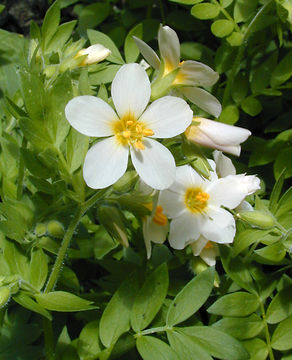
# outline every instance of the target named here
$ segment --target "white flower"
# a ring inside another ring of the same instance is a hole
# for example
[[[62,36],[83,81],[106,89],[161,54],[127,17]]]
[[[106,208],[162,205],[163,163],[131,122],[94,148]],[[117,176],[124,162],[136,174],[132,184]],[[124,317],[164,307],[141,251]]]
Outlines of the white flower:
[[[190,245],[194,256],[200,256],[202,260],[203,260],[210,266],[214,266],[216,263],[216,258],[219,254],[219,250],[217,244],[208,240],[204,236],[200,236],[199,239],[192,243]]]
[[[219,179],[214,172],[210,181],[202,178],[190,166],[186,165],[177,168],[175,182],[167,189],[161,192],[160,197],[160,203],[163,208],[166,215],[171,219],[170,228],[169,241],[171,246],[176,249],[182,249],[187,245],[199,239],[201,235],[208,240],[218,243],[231,243],[235,235],[235,221],[231,213],[221,207],[223,206],[232,209],[239,205],[248,192],[247,187],[242,176],[232,175]]]
[[[145,245],[146,246],[147,258],[149,259],[151,255],[151,242],[158,244],[162,244],[165,242],[169,228],[168,224],[168,220],[165,214],[164,214],[162,206],[158,205],[152,210],[153,205],[149,204],[149,208],[152,212],[151,216],[145,216],[142,220],[142,227]]]
[[[208,66],[202,63],[196,61],[190,60],[180,62],[180,45],[178,37],[174,30],[167,26],[164,26],[159,28],[158,37],[158,42],[162,63],[157,55],[152,48],[139,38],[133,37],[141,53],[146,60],[154,69],[158,69],[163,65],[163,76],[165,76],[175,69],[179,69],[175,79],[172,85],[179,86],[188,86],[186,87],[179,87],[179,91],[191,101],[199,107],[216,117],[220,116],[221,110],[221,105],[217,99],[206,91],[197,86],[209,87],[216,83],[219,77],[218,73],[217,73]]]
[[[96,63],[97,63],[103,60],[111,54],[111,51],[102,45],[100,44],[96,44],[92,45],[87,48],[79,50],[75,57],[76,58],[80,57],[81,56],[87,55],[87,57],[81,62],[80,66],[89,65]]]
[[[192,125],[186,130],[185,134],[188,140],[192,141],[201,145],[211,148],[216,149],[238,156],[240,155],[241,149],[240,143],[244,142],[251,134],[249,130],[242,128],[199,117],[194,117],[194,121],[200,123]]]
[[[85,181],[89,187],[96,189],[104,188],[116,182],[125,172],[127,168],[129,151],[133,165],[140,176],[148,185],[156,189],[165,189],[171,185],[175,176],[175,161],[169,150],[160,143],[154,140],[153,137],[162,138],[170,138],[183,132],[192,120],[192,111],[186,102],[179,98],[168,96],[156,100],[145,110],[150,98],[151,89],[150,82],[146,73],[138,64],[126,64],[121,67],[113,80],[111,90],[112,98],[117,114],[110,105],[99,98],[91,96],[79,96],[69,101],[65,109],[66,116],[71,125],[82,134],[95,137],[108,137],[93,145],[86,155],[83,171]]]

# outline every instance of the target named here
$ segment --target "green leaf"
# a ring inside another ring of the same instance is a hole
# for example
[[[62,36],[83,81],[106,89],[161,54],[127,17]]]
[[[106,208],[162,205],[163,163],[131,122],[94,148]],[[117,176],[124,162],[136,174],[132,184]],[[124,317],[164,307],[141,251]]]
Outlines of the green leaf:
[[[226,246],[220,246],[220,254],[223,267],[226,272],[230,277],[234,281],[240,286],[250,292],[255,294],[256,292],[254,287],[253,280],[250,274],[249,270],[249,266],[241,261],[240,257],[234,257],[231,249]]]
[[[292,315],[292,301],[291,296],[292,286],[288,286],[276,294],[269,306],[266,313],[266,318],[268,323],[273,324],[278,323],[283,320]]]
[[[82,311],[95,309],[96,307],[91,305],[92,302],[81,298],[73,294],[67,292],[61,291],[52,291],[54,292],[36,294],[34,295],[38,303],[45,308],[49,310],[63,312],[67,312]]]
[[[269,261],[274,262],[281,262],[285,256],[286,254],[286,250],[284,246],[281,242],[277,242],[277,243],[272,244],[257,250],[255,250],[255,253],[261,257]]]
[[[2,12],[5,8],[5,6],[1,4],[0,7],[0,15]]]
[[[175,351],[171,349],[171,347],[164,342],[154,337],[148,336],[142,336],[144,337],[139,337],[136,342],[137,348],[139,353],[143,359],[144,360],[179,360]]]
[[[8,109],[12,116],[13,116],[17,119],[18,119],[24,116],[27,116],[27,113],[24,111],[17,105],[8,97],[5,97],[5,102]]]
[[[100,32],[95,30],[89,29],[87,32],[91,45],[98,43],[101,44],[110,50],[111,50],[112,54],[106,58],[108,61],[119,64],[124,64],[124,61],[118,49],[112,40],[106,35]]]
[[[171,347],[176,351],[181,358],[181,359],[196,360],[198,359],[203,360],[212,360],[212,357],[202,348],[189,336],[175,331],[171,332],[170,331],[166,333]]]
[[[185,320],[195,313],[205,302],[208,298],[213,288],[214,282],[214,268],[210,267],[210,268],[204,271],[198,275],[187,284],[178,294],[175,298],[170,305],[167,315],[166,321],[168,325],[175,325]]]
[[[283,195],[278,203],[275,215],[278,218],[292,210],[292,188],[289,188]]]
[[[31,254],[30,269],[30,282],[37,290],[41,290],[43,286],[45,283],[48,273],[48,258],[41,249],[37,248],[33,249]]]
[[[44,308],[36,302],[29,296],[24,292],[23,291],[19,291],[18,293],[13,296],[13,300],[25,308],[42,315],[43,316],[50,320],[52,320],[52,317],[50,313]]]
[[[244,346],[249,352],[251,357],[250,358],[250,359],[255,360],[263,360],[267,358],[269,350],[267,344],[262,340],[258,338],[254,338],[256,339],[253,339],[242,342]]]
[[[239,111],[237,106],[235,105],[227,105],[223,110],[220,115],[218,119],[221,122],[231,125],[233,125],[238,121],[239,117]]]
[[[115,293],[111,299],[108,303],[102,315],[100,322],[100,338],[102,342],[105,347],[109,347],[116,342],[120,335],[124,333],[129,330],[130,326],[130,317],[132,306],[135,296],[137,292],[138,285],[136,277],[132,275],[123,282],[121,286]]]
[[[200,3],[204,1],[205,0],[169,0],[176,3],[188,5],[192,5]]]
[[[90,84],[93,85],[100,85],[104,84],[111,83],[115,76],[118,70],[120,69],[121,65],[117,65],[111,64],[113,65],[109,65],[104,69],[100,71],[93,73],[92,72],[89,76]]]
[[[231,35],[226,38],[226,39],[231,46],[240,46],[242,44],[243,38],[243,34],[236,31],[234,31]]]
[[[279,179],[283,169],[286,169],[285,174],[285,178],[290,178],[292,175],[292,158],[291,156],[292,146],[288,146],[284,148],[277,155],[276,161],[274,163],[274,174],[276,179]]]
[[[232,5],[233,0],[220,0],[220,3],[223,8],[227,8],[231,3]]]
[[[216,20],[216,21],[212,23],[211,28],[212,33],[216,36],[220,38],[224,37],[228,35],[232,32],[234,28],[234,24],[231,20],[221,19],[220,20]]]
[[[34,121],[29,118],[24,117],[19,120],[19,125],[26,139],[37,149],[42,149],[51,148],[53,144],[53,141],[50,135],[44,127],[43,124],[36,121]]]
[[[276,87],[280,85],[289,79],[292,75],[292,51],[290,51],[278,64],[272,73],[271,78],[271,82],[270,80],[271,87]]]
[[[192,327],[179,328],[179,332],[187,335],[191,337],[202,348],[207,352],[214,357],[225,360],[240,360],[249,359],[249,356],[247,352],[241,344],[241,343],[229,335],[216,329],[212,327],[202,326],[194,326]]]
[[[24,148],[22,148],[21,151],[25,166],[30,172],[32,175],[45,179],[49,178],[52,174],[49,168],[48,168],[39,160],[37,152]]]
[[[125,40],[124,48],[125,58],[127,63],[131,63],[135,62],[138,58],[139,54],[139,50],[135,43],[133,39],[133,36],[137,36],[136,37],[141,39],[143,35],[143,25],[144,24],[140,23],[130,30]]]
[[[214,4],[204,3],[202,4],[198,4],[193,6],[191,10],[191,15],[199,19],[203,20],[212,19],[218,16],[220,12],[220,7]]]
[[[285,176],[286,169],[283,169],[274,186],[271,194],[270,199],[269,208],[272,213],[275,214],[280,196],[283,187]]]
[[[58,1],[55,1],[51,7],[48,10],[46,14],[41,28],[42,38],[42,45],[45,50],[49,42],[57,31],[60,20],[60,7]]]
[[[131,325],[134,331],[138,332],[142,330],[149,325],[161,307],[165,299],[167,293],[168,285],[168,273],[167,266],[165,263],[160,266],[147,278],[142,287],[138,293],[135,299],[131,314]]]
[[[233,14],[233,16],[236,22],[239,23],[247,20],[254,14],[257,4],[257,2],[253,0],[237,0],[235,3]]]
[[[9,241],[5,241],[4,252],[4,258],[10,269],[11,276],[12,275],[19,275],[21,279],[22,278],[28,281],[29,279],[29,270],[27,258],[20,250],[20,246]]]
[[[87,152],[89,143],[89,137],[86,136],[78,132],[73,128],[71,128],[69,134],[67,138],[66,147],[66,157],[69,171],[72,174],[83,164],[85,156]]]
[[[255,337],[263,330],[264,324],[261,318],[255,314],[250,315],[252,316],[242,318],[234,317],[227,317],[220,320],[213,324],[212,327],[223,332],[228,334],[240,340],[249,339]]]
[[[283,351],[284,350],[288,350],[292,348],[292,341],[291,343],[292,335],[292,316],[290,316],[290,317],[280,323],[277,327],[274,332],[271,340],[271,344],[274,349]]]
[[[259,100],[251,96],[246,98],[242,101],[241,106],[242,110],[251,116],[255,116],[259,114],[262,110],[262,105]]]
[[[242,74],[243,73],[238,73],[234,80],[231,93],[232,95],[233,100],[237,103],[240,103],[246,96],[248,92],[249,88],[249,82],[248,77]]]
[[[95,320],[86,324],[82,330],[79,336],[77,344],[77,348],[78,354],[81,360],[87,360],[96,358],[97,354],[101,352],[101,346],[99,338],[99,320]]]
[[[208,312],[212,314],[226,316],[234,316],[243,317],[248,315],[254,312],[259,306],[259,302],[258,297],[252,294],[245,292],[234,292],[236,293],[228,294],[219,298],[216,302],[207,309]]]
[[[56,32],[52,38],[49,42],[47,46],[46,51],[49,53],[54,51],[55,52],[60,51],[61,54],[66,43],[69,39],[75,26],[77,21],[75,20],[74,20],[63,24],[59,26]]]
[[[110,11],[110,7],[108,3],[104,3],[96,2],[95,3],[85,6],[82,9],[79,16],[79,20],[78,29],[81,35],[86,35],[86,30],[89,29],[94,28],[104,21],[109,15]]]
[[[271,56],[269,56],[267,60],[266,60],[258,67],[251,72],[252,79],[251,82],[251,89],[254,94],[260,93],[265,89],[268,87],[273,69],[275,69],[277,63],[278,53],[276,50],[275,52],[273,52]]]

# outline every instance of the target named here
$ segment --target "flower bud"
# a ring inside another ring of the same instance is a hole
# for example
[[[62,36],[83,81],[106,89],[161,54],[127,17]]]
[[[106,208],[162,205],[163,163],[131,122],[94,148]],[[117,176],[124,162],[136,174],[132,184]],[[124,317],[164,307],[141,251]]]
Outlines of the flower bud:
[[[77,58],[81,56],[87,55],[87,56],[80,64],[80,66],[89,65],[94,64],[100,62],[110,55],[111,51],[102,45],[100,44],[95,44],[88,47],[89,48],[82,49],[76,54],[75,58]]]
[[[245,211],[237,214],[237,217],[247,222],[251,225],[264,229],[268,229],[274,226],[275,224],[275,220],[273,216],[267,213],[261,211],[255,210],[253,211]]]
[[[208,266],[200,257],[195,257],[191,259],[190,264],[190,270],[195,274],[199,274],[208,268],[209,268],[209,264]]]
[[[63,238],[64,234],[64,229],[63,225],[59,222],[55,220],[51,220],[47,225],[47,230],[49,234],[50,235],[57,238]]]
[[[10,298],[11,292],[10,293],[10,288],[8,287],[1,287],[0,290],[0,309],[6,305]]]
[[[199,122],[199,124],[191,125],[185,132],[187,139],[203,146],[223,151],[234,155],[239,156],[241,150],[240,143],[244,142],[252,133],[248,130],[243,128],[225,124],[220,122],[198,117],[194,117],[194,121]]]
[[[45,235],[45,234],[47,230],[47,226],[43,223],[38,223],[35,228],[35,234],[40,237],[44,235]]]

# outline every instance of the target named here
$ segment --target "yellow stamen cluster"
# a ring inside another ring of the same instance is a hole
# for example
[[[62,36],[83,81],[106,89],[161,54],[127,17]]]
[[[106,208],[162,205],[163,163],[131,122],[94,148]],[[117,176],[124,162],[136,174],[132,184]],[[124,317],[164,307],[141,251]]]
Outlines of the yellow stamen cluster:
[[[214,247],[214,246],[211,241],[208,241],[204,248],[206,249],[210,249]]]
[[[190,188],[186,191],[185,196],[185,204],[186,206],[191,212],[196,213],[203,213],[207,205],[208,200],[210,197],[210,195],[199,188]]]
[[[142,150],[146,149],[143,143],[143,136],[150,136],[154,135],[153,129],[146,128],[145,124],[136,120],[133,114],[128,114],[113,124],[113,130],[116,137],[119,142],[123,145],[131,145],[137,149]]]
[[[165,226],[167,223],[167,218],[165,214],[164,215],[162,206],[158,205],[156,208],[155,214],[153,218],[153,222],[158,225],[163,226]]]

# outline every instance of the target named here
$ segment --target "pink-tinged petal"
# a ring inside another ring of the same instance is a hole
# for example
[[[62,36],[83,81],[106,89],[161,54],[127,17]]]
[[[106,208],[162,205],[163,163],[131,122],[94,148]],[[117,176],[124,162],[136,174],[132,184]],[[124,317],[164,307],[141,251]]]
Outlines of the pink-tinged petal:
[[[92,146],[86,155],[83,170],[84,180],[89,187],[96,189],[106,188],[116,182],[125,172],[127,168],[129,150],[128,146],[122,146],[117,143],[115,137],[110,137],[99,142]]]
[[[200,108],[217,118],[220,116],[222,109],[220,102],[211,94],[205,90],[202,89],[197,87],[181,87],[180,90],[181,92],[185,97],[196,105]]]
[[[180,68],[178,79],[182,78],[181,79],[181,83],[187,85],[194,86],[198,86],[209,87],[213,85],[217,82],[219,78],[219,74],[212,69],[208,66],[202,63],[192,60],[188,60],[183,62]]]
[[[219,176],[220,177],[225,177],[229,175],[234,175],[236,174],[236,170],[231,160],[227,157],[220,151],[215,150],[213,153],[213,157],[216,163],[216,169]]]
[[[169,242],[171,246],[175,249],[183,249],[187,244],[196,240],[199,238],[201,231],[202,225],[204,221],[204,217],[200,215],[196,216],[188,211],[186,209],[181,215],[171,221],[170,225]]]
[[[155,189],[162,190],[168,188],[173,182],[175,178],[175,162],[173,157],[170,151],[164,146],[158,142],[152,139],[148,138],[142,141],[146,149],[142,150],[131,148],[131,156],[132,162],[137,172],[143,181],[148,185]]]
[[[153,102],[146,110],[138,120],[146,124],[148,128],[152,129],[154,133],[153,137],[158,138],[168,138],[173,137],[180,134],[185,131],[187,127],[191,124],[193,116],[193,112],[187,103],[182,99],[177,97],[171,96],[165,96]]]
[[[151,92],[151,88],[149,79],[144,69],[139,65],[135,63],[123,65],[118,71],[112,83],[111,93],[114,104],[118,114],[121,118],[124,116],[131,114],[133,116],[138,119],[146,107],[149,101]]]
[[[210,207],[207,214],[208,218],[203,227],[201,231],[202,235],[207,239],[214,242],[219,243],[232,243],[235,235],[236,230],[235,221],[232,215],[227,211],[221,208],[217,207]]]
[[[112,108],[104,101],[99,98],[92,96],[85,95],[76,97],[69,101],[65,108],[65,115],[71,126],[81,133],[88,136],[98,137],[102,137],[106,136],[113,135],[112,124],[119,119],[116,114]]]
[[[160,27],[158,34],[158,41],[161,58],[163,59],[166,67],[170,71],[178,67],[180,60],[180,45],[178,37],[174,30],[167,26],[162,26],[164,27]]]
[[[152,48],[142,40],[134,36],[133,37],[133,38],[142,55],[147,62],[155,69],[158,70],[160,65],[160,59]]]

